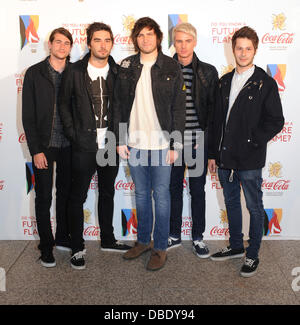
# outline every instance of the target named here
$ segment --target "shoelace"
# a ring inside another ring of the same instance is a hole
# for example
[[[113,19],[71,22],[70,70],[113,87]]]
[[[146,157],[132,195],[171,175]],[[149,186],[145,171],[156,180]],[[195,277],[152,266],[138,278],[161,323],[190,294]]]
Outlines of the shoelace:
[[[255,261],[255,260],[248,258],[246,258],[244,264],[250,267],[252,267],[252,266]]]
[[[86,255],[86,249],[82,250],[84,251],[80,251],[76,253],[71,257],[73,258],[77,259],[75,260],[83,258],[84,255]]]
[[[221,248],[220,252],[225,253],[230,251],[232,249],[230,247],[226,247],[222,249]]]
[[[194,240],[194,245],[197,246],[197,245],[201,248],[206,248],[206,244],[202,241],[200,241],[196,240],[195,242]]]

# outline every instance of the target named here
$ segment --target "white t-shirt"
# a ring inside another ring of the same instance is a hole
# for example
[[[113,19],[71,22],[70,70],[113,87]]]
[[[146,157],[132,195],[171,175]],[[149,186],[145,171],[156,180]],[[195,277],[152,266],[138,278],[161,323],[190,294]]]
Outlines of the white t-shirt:
[[[155,61],[151,62],[141,62],[143,65],[142,71],[136,87],[135,96],[130,116],[128,145],[137,149],[152,150],[158,150],[167,148],[169,144],[162,131],[156,112],[152,92],[151,73],[151,69]]]
[[[107,63],[105,67],[101,68],[98,68],[89,63],[88,62],[88,66],[87,70],[90,77],[92,81],[97,81],[97,78],[99,81],[100,97],[103,98],[103,94],[102,79],[106,80],[108,74],[109,68],[109,64]],[[97,138],[98,148],[102,150],[105,146],[105,139],[107,128],[108,127],[103,127],[98,128],[97,126]],[[102,118],[107,121],[107,115]],[[100,109],[102,113],[103,108],[102,104]],[[96,121],[98,120],[98,116],[95,115]],[[100,102],[103,103],[103,101]]]

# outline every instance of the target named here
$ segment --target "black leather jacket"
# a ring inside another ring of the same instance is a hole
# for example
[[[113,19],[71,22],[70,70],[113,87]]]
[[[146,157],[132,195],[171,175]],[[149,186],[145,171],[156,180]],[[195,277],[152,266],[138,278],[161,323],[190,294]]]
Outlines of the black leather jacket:
[[[199,123],[202,130],[206,130],[212,115],[214,105],[215,97],[219,79],[217,71],[214,66],[204,62],[200,61],[195,53],[193,55],[192,64],[194,76],[192,87],[192,96],[197,114]],[[177,54],[175,54],[173,59],[178,60]]]
[[[90,54],[88,52],[83,59],[76,62],[67,70],[62,80],[61,89],[58,103],[59,107],[59,111],[63,125],[65,134],[71,141],[73,146],[76,150],[88,152],[95,152],[98,150],[98,146],[96,142],[96,137],[97,135],[95,114],[92,101],[92,91],[87,69]],[[110,67],[107,78],[107,83],[109,94],[109,100],[110,106],[107,114],[108,130],[113,131],[113,111],[111,105],[113,101],[113,91],[118,68],[118,66],[110,55],[108,61]]]
[[[173,59],[165,55],[160,50],[155,64],[151,67],[151,75],[153,98],[157,116],[162,130],[170,133],[174,131],[178,131],[183,135],[185,124],[185,99],[186,97],[183,78],[179,64]],[[113,107],[114,113],[114,132],[117,137],[117,145],[126,144],[126,140],[127,128],[119,134],[119,123],[125,123],[128,125],[131,111],[135,96],[136,85],[140,77],[143,65],[140,62],[140,53],[124,59],[121,63],[115,86]],[[177,139],[176,142],[182,142],[182,139]],[[172,140],[171,145],[172,148]]]
[[[231,109],[227,124],[225,124],[229,103],[229,99],[231,86],[234,70],[223,76],[220,80],[218,94],[214,111],[214,116],[212,120],[212,124],[209,128],[209,158],[215,159],[219,167],[227,169],[250,170],[263,168],[265,164],[267,143],[270,140],[281,130],[284,124],[284,119],[282,111],[282,107],[277,85],[274,79],[267,75],[265,71],[259,67],[255,67],[254,73],[247,81],[235,101]]]

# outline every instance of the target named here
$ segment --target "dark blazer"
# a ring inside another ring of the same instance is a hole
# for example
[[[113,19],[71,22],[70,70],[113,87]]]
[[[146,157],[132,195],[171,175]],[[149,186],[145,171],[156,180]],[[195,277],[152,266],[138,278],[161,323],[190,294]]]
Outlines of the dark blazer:
[[[28,68],[25,74],[23,85],[22,98],[22,120],[29,150],[32,156],[43,151],[49,147],[50,143],[55,111],[57,109],[55,97],[55,86],[49,74],[47,61],[49,57],[46,58],[46,59]],[[63,73],[64,75],[68,66],[71,66],[71,63],[67,63],[67,67]]]
[[[227,124],[225,124],[229,103],[229,97],[234,70],[220,78],[219,86],[214,113],[209,132],[209,158],[216,159],[217,164],[220,168],[243,170],[249,170],[262,168],[265,164],[267,143],[270,140],[283,128],[284,122],[281,103],[276,82],[262,68],[256,67],[254,73],[247,81],[233,104]]]

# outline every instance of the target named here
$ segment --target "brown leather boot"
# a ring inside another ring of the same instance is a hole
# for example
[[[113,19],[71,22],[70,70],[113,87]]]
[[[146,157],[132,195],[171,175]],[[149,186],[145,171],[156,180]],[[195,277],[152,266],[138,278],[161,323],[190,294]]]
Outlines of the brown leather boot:
[[[150,244],[146,245],[136,242],[134,247],[127,251],[123,256],[124,259],[129,260],[134,259],[138,257],[144,253],[150,250],[153,246],[153,242],[150,242]]]
[[[151,254],[151,256],[146,268],[151,271],[155,271],[160,269],[163,268],[167,259],[167,252],[165,251],[161,251],[152,249]]]

